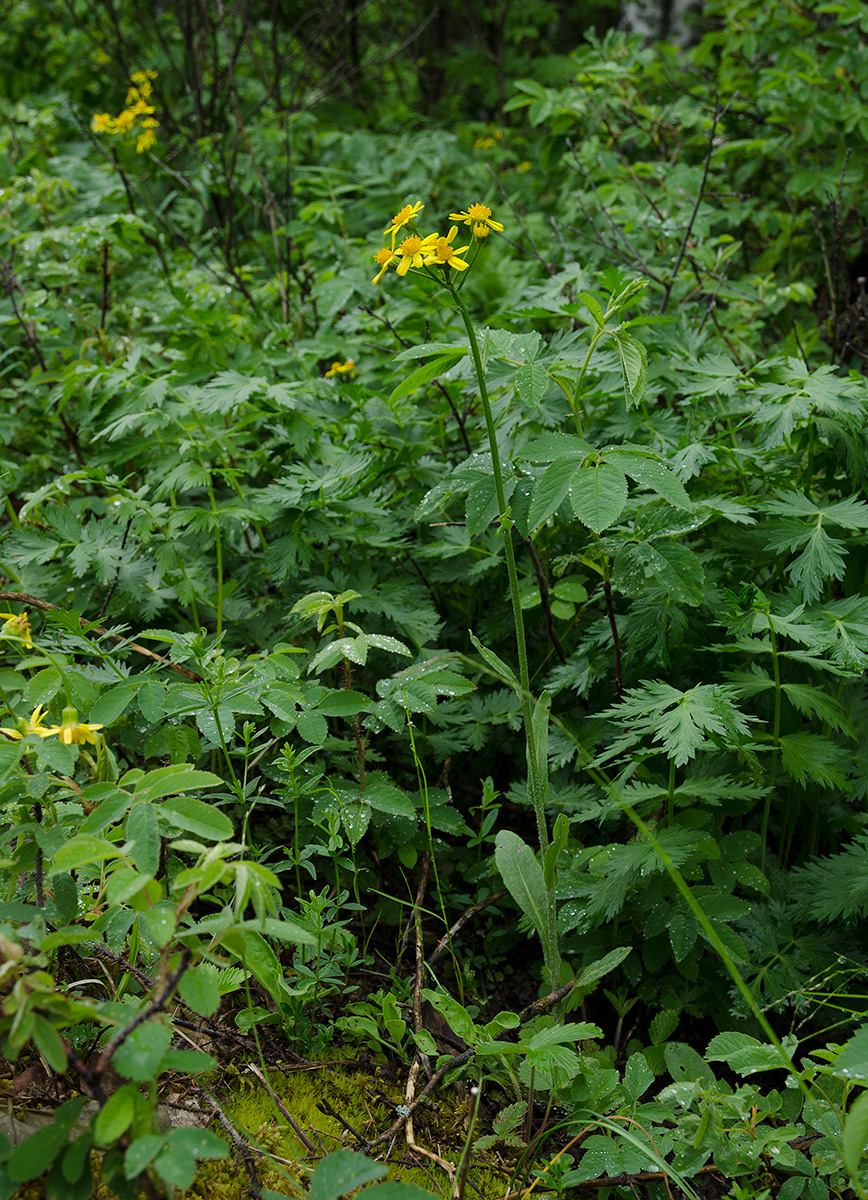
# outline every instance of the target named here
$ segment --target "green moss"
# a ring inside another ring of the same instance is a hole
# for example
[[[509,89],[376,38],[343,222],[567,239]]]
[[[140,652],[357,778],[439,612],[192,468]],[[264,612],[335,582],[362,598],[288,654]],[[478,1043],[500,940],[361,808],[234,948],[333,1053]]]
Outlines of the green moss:
[[[324,1103],[365,1138],[372,1139],[395,1122],[397,1106],[404,1102],[403,1088],[383,1075],[357,1071],[337,1060],[316,1070],[288,1068],[269,1072],[269,1081],[275,1093],[311,1140],[322,1145],[315,1156],[303,1145],[255,1075],[231,1068],[223,1082],[231,1097],[222,1104],[227,1116],[251,1142],[262,1187],[287,1193],[289,1184],[304,1190],[320,1157],[343,1147],[355,1148],[357,1144],[338,1119],[317,1106]],[[421,1106],[413,1116],[416,1142],[455,1164],[460,1157],[466,1135],[466,1104],[454,1095]],[[243,1164],[227,1159],[202,1164],[195,1183],[185,1196],[211,1200],[242,1200],[250,1192]],[[446,1198],[452,1193],[445,1172],[430,1161],[410,1157],[402,1132],[395,1141],[388,1165],[388,1179],[406,1182]],[[469,1171],[470,1194],[493,1200],[503,1195],[507,1176],[486,1166],[473,1165]],[[214,1131],[225,1138],[225,1131],[214,1124]],[[380,1146],[377,1151],[383,1155],[388,1147]]]

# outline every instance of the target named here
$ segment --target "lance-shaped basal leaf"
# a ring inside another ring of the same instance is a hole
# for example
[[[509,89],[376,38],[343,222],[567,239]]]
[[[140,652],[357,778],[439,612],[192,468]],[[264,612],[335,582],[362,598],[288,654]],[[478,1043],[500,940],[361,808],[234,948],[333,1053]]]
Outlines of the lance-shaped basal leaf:
[[[495,856],[497,867],[511,896],[532,925],[545,946],[547,934],[546,900],[543,870],[532,850],[519,836],[508,830],[498,832],[496,839]]]
[[[568,488],[571,504],[578,519],[595,533],[600,534],[619,518],[627,499],[627,482],[623,472],[606,463],[601,463],[580,470],[574,474]]]

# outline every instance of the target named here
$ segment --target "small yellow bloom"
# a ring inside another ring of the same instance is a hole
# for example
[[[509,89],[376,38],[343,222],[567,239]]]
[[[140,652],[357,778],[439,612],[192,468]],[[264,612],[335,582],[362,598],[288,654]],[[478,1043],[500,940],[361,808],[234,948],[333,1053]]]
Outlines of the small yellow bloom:
[[[157,77],[158,72],[151,70],[143,71],[139,70],[131,74],[130,78],[133,83],[145,86],[150,87],[150,81]]]
[[[379,264],[380,269],[375,277],[372,281],[372,284],[377,284],[393,261],[397,257],[393,249],[385,248],[385,247],[374,254],[375,261]]]
[[[458,257],[468,250],[469,246],[456,248],[451,245],[458,231],[457,226],[452,226],[449,235],[445,237],[439,237],[434,245],[430,256],[426,261],[434,265],[447,265],[462,271],[467,269],[469,264]]]
[[[113,119],[108,113],[99,113],[93,115],[91,126],[92,131],[96,133],[110,133],[114,124]]]
[[[411,205],[406,205],[398,212],[384,231],[384,233],[394,232],[413,221],[422,210],[424,206],[421,202],[417,202]]]
[[[399,275],[405,276],[411,267],[419,268],[431,261],[435,243],[437,242],[437,234],[432,234],[423,239],[416,235],[411,235],[404,239],[398,249],[401,260],[396,269]]]
[[[473,225],[473,233],[476,238],[481,240],[489,236],[490,232],[490,227],[486,224],[481,223]]]
[[[532,163],[526,160],[516,165],[516,172],[524,174],[532,168]]]
[[[57,734],[57,728],[47,728],[42,722],[42,705],[38,705],[29,718],[16,718],[16,726],[12,728],[0,727],[0,732],[13,739],[20,740],[32,733],[44,738]]]
[[[354,360],[348,359],[343,363],[334,361],[330,369],[325,372],[325,378],[347,376],[351,377],[357,374]]]
[[[474,150],[484,150],[489,149],[495,145],[495,139],[489,136],[487,137],[481,137],[476,140],[474,144]]]
[[[73,707],[66,707],[62,713],[62,722],[60,726],[52,728],[49,732],[58,734],[62,743],[68,745],[86,742],[96,744],[95,732],[103,728],[103,724],[88,724],[79,722],[77,710]]]
[[[0,627],[0,637],[12,638],[23,641],[28,646],[32,646],[31,629],[27,612],[17,614],[9,613],[0,613],[0,619],[3,623]]]
[[[466,211],[450,214],[450,220],[460,221],[468,225],[480,224],[484,223],[492,229],[501,231],[505,228],[501,223],[494,221],[491,216],[491,208],[481,203],[474,203],[469,205]]]
[[[140,154],[151,148],[156,143],[156,136],[154,128],[148,128],[137,137],[136,152]]]
[[[125,134],[134,128],[136,121],[136,114],[130,109],[124,109],[114,121],[115,132]]]

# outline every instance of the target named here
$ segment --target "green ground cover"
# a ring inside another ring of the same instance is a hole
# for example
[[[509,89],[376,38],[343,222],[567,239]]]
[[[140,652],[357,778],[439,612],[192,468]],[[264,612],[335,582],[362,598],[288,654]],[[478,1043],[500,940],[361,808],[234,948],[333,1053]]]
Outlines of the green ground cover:
[[[868,1131],[868,828],[868,499],[868,208],[868,5],[709,2],[689,51],[604,32],[613,15],[543,4],[436,10],[259,5],[15,4],[0,31],[0,466],[5,512],[0,534],[0,1020],[11,1123],[0,1136],[0,1196],[343,1195],[361,1186],[387,1200],[447,1196],[866,1197]]]

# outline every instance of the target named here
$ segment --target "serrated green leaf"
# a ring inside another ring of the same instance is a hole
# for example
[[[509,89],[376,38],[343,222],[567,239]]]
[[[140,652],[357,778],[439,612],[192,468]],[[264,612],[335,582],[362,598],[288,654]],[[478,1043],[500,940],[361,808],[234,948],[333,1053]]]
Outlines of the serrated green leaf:
[[[204,787],[222,787],[222,780],[212,772],[200,770],[186,764],[179,764],[157,769],[146,773],[136,784],[135,792],[138,799],[151,801],[164,797]]]
[[[134,802],[130,808],[125,825],[125,837],[132,845],[129,853],[138,871],[147,876],[155,876],[159,867],[160,847],[160,839],[156,809],[153,804],[145,802]]]
[[[557,510],[567,495],[571,483],[579,472],[578,461],[572,458],[562,458],[555,461],[546,470],[535,485],[528,513],[528,528],[534,531]]]
[[[532,362],[524,365],[516,372],[514,383],[520,401],[527,407],[536,408],[540,403],[547,389],[549,382],[548,371],[538,363]]]
[[[578,519],[595,533],[600,534],[618,519],[626,503],[628,490],[625,474],[607,463],[600,463],[593,466],[583,468],[574,474],[568,484],[568,488],[571,504]]]
[[[221,811],[210,805],[191,797],[183,796],[172,796],[164,799],[159,808],[159,813],[175,825],[201,838],[216,841],[230,841],[235,830],[232,822]]]
[[[487,529],[493,520],[500,515],[494,476],[485,476],[472,485],[466,497],[466,518],[467,530],[471,537],[475,537]],[[508,502],[516,486],[516,479],[507,477],[503,480],[504,498]]]
[[[605,461],[613,465],[640,484],[654,491],[677,509],[689,510],[693,507],[689,496],[677,476],[662,463],[650,452],[644,452],[636,450],[615,449],[603,451]]]

